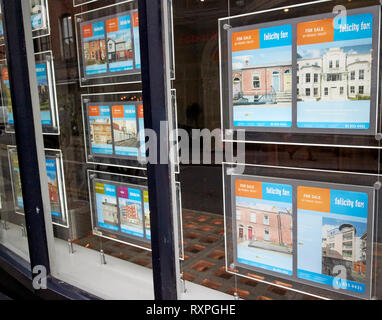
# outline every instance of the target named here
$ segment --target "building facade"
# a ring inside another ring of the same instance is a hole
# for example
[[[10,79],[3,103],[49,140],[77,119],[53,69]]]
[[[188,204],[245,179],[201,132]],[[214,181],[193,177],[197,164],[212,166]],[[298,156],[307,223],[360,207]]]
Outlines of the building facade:
[[[298,99],[301,101],[327,101],[338,100],[343,101],[370,98],[371,90],[371,53],[363,54],[356,54],[346,53],[342,48],[329,48],[322,57],[298,59],[297,86]]]
[[[291,102],[292,84],[292,66],[290,62],[281,63],[272,65],[266,65],[246,66],[241,70],[233,72],[233,96],[234,100],[242,97],[251,102],[255,101],[260,98],[264,102],[272,100],[274,102]]]
[[[236,212],[237,216],[237,232],[238,242],[249,241],[263,241],[282,246],[292,247],[292,215],[287,212],[280,212],[274,207],[267,210],[260,210],[260,209],[237,206]]]

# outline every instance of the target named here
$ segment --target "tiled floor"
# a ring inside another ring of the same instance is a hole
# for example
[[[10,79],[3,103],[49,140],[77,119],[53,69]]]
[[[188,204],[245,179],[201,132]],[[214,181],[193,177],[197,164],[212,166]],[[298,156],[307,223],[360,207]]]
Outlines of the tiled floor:
[[[297,299],[309,299],[309,297],[295,292],[249,279],[236,276],[226,272],[225,265],[224,230],[224,221],[222,216],[183,209],[183,218],[184,252],[184,260],[181,264],[184,279],[197,284],[232,295],[236,292],[239,297],[245,299],[265,300],[276,299],[280,300]],[[150,268],[152,267],[151,257],[151,253],[142,249],[133,247],[107,239],[101,239],[89,234],[89,236],[75,241],[78,244],[93,249],[98,250],[103,249],[105,254],[109,255]],[[279,282],[278,284],[285,285]]]

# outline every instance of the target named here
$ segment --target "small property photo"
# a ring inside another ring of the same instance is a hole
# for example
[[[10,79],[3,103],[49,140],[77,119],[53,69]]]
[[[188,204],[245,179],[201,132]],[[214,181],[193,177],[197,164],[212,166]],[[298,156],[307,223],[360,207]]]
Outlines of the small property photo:
[[[106,63],[106,44],[105,39],[99,39],[101,40],[96,40],[88,41],[83,44],[84,48],[85,66],[87,66],[102,65]]]
[[[130,29],[116,32],[112,34],[108,34],[107,44],[108,52],[108,63],[113,63],[123,61],[132,61],[133,59],[132,39]]]
[[[359,283],[365,283],[366,277],[366,264],[367,242],[367,226],[365,223],[351,222],[343,220],[328,218],[323,218],[322,233],[322,273],[329,276],[337,276],[333,271],[336,266],[342,266],[346,268],[346,280],[353,281]]]
[[[137,128],[136,119],[122,120],[115,120],[114,118],[113,123],[113,129],[114,135],[115,145],[119,147],[138,147]]]
[[[293,258],[292,227],[292,204],[240,197],[237,197],[236,204],[237,247],[237,253],[239,262],[261,267],[266,269],[273,268],[279,268],[283,270],[291,272]]]
[[[112,133],[111,126],[111,121],[109,117],[98,117],[96,118],[90,117],[90,139],[93,151],[97,153],[103,153],[109,151],[109,149],[112,149],[113,143]]]

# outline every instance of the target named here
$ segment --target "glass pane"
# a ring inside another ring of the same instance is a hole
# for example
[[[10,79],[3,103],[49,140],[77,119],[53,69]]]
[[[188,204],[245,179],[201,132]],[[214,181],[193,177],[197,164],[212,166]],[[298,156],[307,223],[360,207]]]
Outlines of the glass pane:
[[[17,255],[27,262],[30,261],[25,219],[23,212],[23,199],[22,186],[20,178],[20,172],[17,155],[15,152],[16,140],[14,134],[7,132],[8,123],[13,121],[11,114],[12,107],[8,67],[7,66],[5,37],[6,31],[3,23],[2,14],[0,11],[0,64],[1,76],[0,91],[1,95],[0,128],[0,151],[1,155],[0,166],[1,166],[0,179],[0,250],[5,252],[9,251]],[[2,1],[0,7],[2,10]]]

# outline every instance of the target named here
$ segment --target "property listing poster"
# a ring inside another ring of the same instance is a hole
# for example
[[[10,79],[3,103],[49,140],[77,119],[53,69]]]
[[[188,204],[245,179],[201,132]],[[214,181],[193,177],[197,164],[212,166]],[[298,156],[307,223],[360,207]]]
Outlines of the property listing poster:
[[[144,238],[144,219],[142,209],[142,191],[138,189],[129,187],[119,187],[118,190],[120,219],[121,223],[121,231],[134,236]]]
[[[87,104],[89,130],[89,139],[90,150],[93,155],[102,156],[108,155],[114,158],[137,158],[146,156],[144,122],[143,107],[142,103],[132,102],[123,104],[119,103],[113,103],[103,102],[102,105]]]
[[[136,105],[120,105],[118,106],[112,106],[113,127],[113,131],[115,150],[115,155],[132,156],[137,157],[139,144],[138,138],[137,115],[137,109]]]
[[[106,20],[107,42],[107,51],[109,71],[112,72],[118,72],[125,71],[133,69],[133,54],[131,24],[131,18],[130,14],[129,14]]]
[[[233,123],[234,127],[263,127],[286,128],[292,127],[292,25],[287,25],[258,29],[251,29],[232,33],[232,80],[232,103]]]
[[[0,5],[0,43],[1,45],[4,41],[4,31],[3,20],[2,9]]]
[[[32,31],[44,29],[47,27],[47,19],[46,4],[46,0],[30,0],[31,12],[31,17]]]
[[[117,202],[117,190],[116,186],[110,184],[102,183],[95,183],[95,192],[97,215],[97,221],[99,226],[103,228],[115,231],[119,231],[118,207]]]
[[[19,164],[17,153],[15,152],[9,151],[11,166],[12,173],[11,171],[12,177],[13,191],[15,207],[16,211],[19,210],[23,211],[24,206],[21,182]]]
[[[349,15],[345,17],[304,22],[297,25],[297,49],[298,81],[297,128],[337,129],[341,130],[345,129],[362,130],[369,129],[371,124],[371,98],[373,35],[373,14],[368,14]]]
[[[261,181],[243,180],[235,180],[234,216],[236,227],[236,243],[237,261],[241,264],[287,275],[293,275],[293,222],[292,205],[293,189],[292,185],[269,183]]]
[[[108,69],[107,64],[107,60],[105,32],[105,21],[99,21],[88,24],[83,25],[81,29],[82,31],[83,50],[84,60],[84,69],[85,75],[89,76],[107,73]]]
[[[297,234],[298,246],[297,260],[298,264],[298,278],[322,284],[346,291],[361,294],[366,293],[366,256],[368,251],[367,244],[367,235],[368,205],[368,194],[366,193],[324,188],[299,186],[297,191],[298,203],[297,213],[298,219],[298,230]],[[337,276],[340,272],[342,276]]]
[[[42,125],[46,125],[50,126],[52,125],[51,106],[52,101],[50,92],[48,76],[48,67],[46,62],[36,63],[36,70],[38,89],[40,105],[40,112]]]
[[[56,121],[52,117],[52,110],[54,102],[54,99],[52,95],[51,79],[49,75],[48,62],[41,62],[36,64],[36,72],[38,88],[40,107],[41,122],[43,126],[51,126],[56,125]],[[8,68],[4,66],[1,69],[2,90],[3,94],[3,103],[6,108],[7,112],[7,121],[9,125],[14,126],[14,121],[10,89],[9,77],[8,72]]]
[[[104,154],[109,155],[113,154],[113,140],[112,135],[111,112],[109,106],[89,106],[88,109],[90,132],[90,136],[91,152],[95,154]]]
[[[144,206],[145,224],[145,235],[148,240],[151,240],[151,232],[150,217],[149,198],[148,191],[146,190],[143,191]]]
[[[49,156],[45,157],[47,174],[48,182],[48,187],[51,210],[52,216],[58,218],[57,222],[62,222],[63,217],[60,186],[59,181],[57,159],[56,157],[47,157]],[[16,148],[9,149],[9,154],[11,167],[13,190],[15,203],[15,207],[16,211],[22,211],[19,213],[24,213],[24,207],[22,191],[20,174],[18,157],[17,153]]]
[[[51,212],[52,216],[60,218],[62,218],[62,214],[59,187],[59,183],[58,179],[56,158],[46,158],[46,166],[48,181],[48,186],[49,196],[51,208]]]
[[[1,82],[2,104],[5,108],[6,115],[4,115],[8,124],[13,124],[14,122],[13,117],[12,106],[11,95],[9,78],[8,69],[5,65],[1,65]]]
[[[107,76],[119,75],[123,75],[140,71],[140,55],[139,36],[138,13],[126,12],[118,15],[109,16],[80,24],[83,55],[83,79],[99,78]]]
[[[135,68],[137,69],[141,69],[141,63],[140,46],[139,27],[139,21],[138,12],[134,12],[132,16],[133,16],[133,26],[134,44],[135,64]]]

